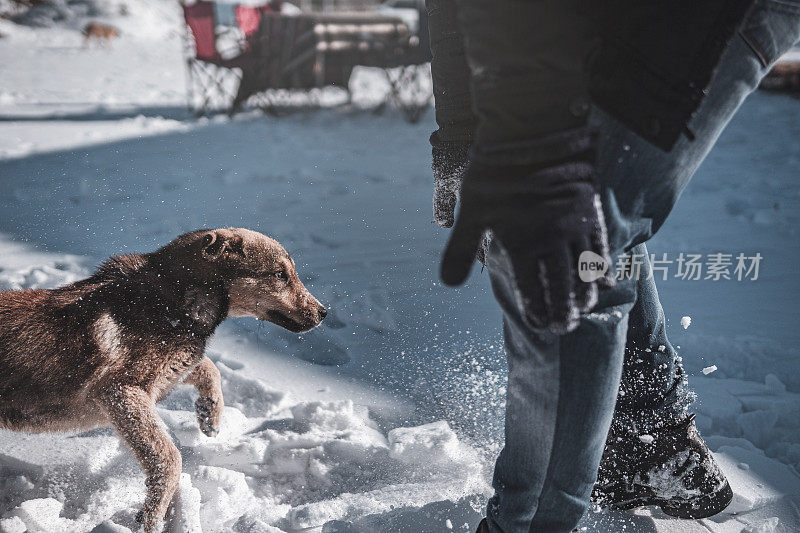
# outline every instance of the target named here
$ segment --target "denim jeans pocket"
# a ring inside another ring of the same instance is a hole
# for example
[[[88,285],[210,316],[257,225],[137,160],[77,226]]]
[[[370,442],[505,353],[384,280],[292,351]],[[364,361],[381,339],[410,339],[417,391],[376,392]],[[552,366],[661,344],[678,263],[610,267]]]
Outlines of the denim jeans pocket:
[[[800,37],[800,0],[758,0],[745,21],[739,34],[753,52],[764,67],[768,67],[795,43]]]

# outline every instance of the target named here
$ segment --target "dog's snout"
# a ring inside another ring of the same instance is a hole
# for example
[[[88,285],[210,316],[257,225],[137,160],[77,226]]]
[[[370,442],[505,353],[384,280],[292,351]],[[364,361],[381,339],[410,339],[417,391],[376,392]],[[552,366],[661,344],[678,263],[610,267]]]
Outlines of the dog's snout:
[[[322,320],[327,316],[328,312],[328,311],[324,306],[320,306],[320,308],[318,310],[319,319]]]

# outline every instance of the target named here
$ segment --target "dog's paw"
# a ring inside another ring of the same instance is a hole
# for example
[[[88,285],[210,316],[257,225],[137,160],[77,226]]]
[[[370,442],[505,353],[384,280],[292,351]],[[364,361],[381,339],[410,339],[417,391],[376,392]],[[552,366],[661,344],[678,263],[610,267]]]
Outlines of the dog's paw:
[[[195,409],[200,429],[204,434],[210,437],[214,437],[219,433],[223,403],[221,398],[218,399],[210,397],[199,397],[195,403]]]

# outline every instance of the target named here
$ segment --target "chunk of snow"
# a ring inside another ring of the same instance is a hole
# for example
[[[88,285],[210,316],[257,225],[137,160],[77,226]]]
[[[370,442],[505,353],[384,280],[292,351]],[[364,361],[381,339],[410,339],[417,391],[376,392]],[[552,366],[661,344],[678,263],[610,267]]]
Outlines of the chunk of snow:
[[[780,523],[779,517],[771,517],[757,524],[753,524],[743,529],[741,533],[775,533]]]
[[[786,385],[774,374],[770,373],[765,376],[765,384],[770,393],[777,395],[780,395],[786,392]]]
[[[432,463],[454,459],[458,457],[459,442],[457,437],[446,421],[439,421],[416,427],[404,428],[398,428],[390,431],[388,437],[391,457],[407,463]]]
[[[290,408],[294,421],[294,429],[310,439],[318,441],[321,435],[326,435],[325,440],[329,440],[333,436],[339,436],[330,442],[331,446],[335,443],[342,444],[344,448],[339,448],[339,452],[346,451],[360,453],[366,448],[370,448],[374,446],[387,447],[386,440],[369,417],[365,408],[355,406],[351,399],[333,402],[310,402],[298,404]]]
[[[651,435],[647,434],[643,434],[638,437],[641,442],[648,445],[653,443],[655,438]]]
[[[0,520],[0,533],[26,533],[27,528],[24,522],[19,517],[15,516],[10,518]]]
[[[712,365],[705,367],[701,370],[704,375],[707,375],[714,372],[718,369],[716,365]]]
[[[232,530],[239,533],[284,533],[283,530],[271,526],[259,519],[246,514],[240,517],[235,523]]]
[[[179,486],[176,496],[173,501],[174,505],[174,516],[169,518],[171,528],[167,531],[179,531],[183,533],[202,533],[201,518],[200,519],[201,499],[198,489],[192,486],[190,474],[182,473],[180,477]]]
[[[742,432],[743,437],[760,447],[765,448],[768,446],[772,438],[773,432],[778,420],[778,413],[774,410],[760,410],[743,413],[737,417],[737,422]]]
[[[64,504],[53,498],[40,498],[26,501],[21,503],[17,508],[12,511],[11,515],[20,519],[25,525],[29,533],[46,533],[56,531],[63,531],[68,529],[67,524],[69,521],[60,517]]]
[[[683,316],[680,321],[680,323],[684,330],[688,329],[688,328],[691,324],[692,320],[690,316]]]
[[[245,473],[218,467],[200,465],[194,475],[191,482],[200,492],[203,503],[200,512],[202,522],[207,524],[219,522],[225,522],[239,517],[249,508],[257,504],[252,492],[247,483]]]
[[[800,478],[791,470],[774,460],[767,457],[759,450],[747,450],[738,446],[726,446],[719,448],[713,455],[726,475],[735,494],[733,502],[726,512],[731,513],[744,513],[760,507],[764,511],[773,510],[768,516],[782,516],[792,523],[796,523],[796,512],[792,503],[787,509],[785,497],[800,494]],[[744,469],[736,467],[743,462],[750,468]]]

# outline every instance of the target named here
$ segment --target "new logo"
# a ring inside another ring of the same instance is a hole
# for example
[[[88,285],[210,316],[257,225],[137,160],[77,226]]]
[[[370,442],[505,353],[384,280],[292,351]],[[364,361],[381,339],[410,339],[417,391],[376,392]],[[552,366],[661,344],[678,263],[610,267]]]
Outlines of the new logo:
[[[604,277],[609,268],[608,262],[601,256],[588,250],[581,253],[578,260],[578,271],[580,279],[584,282],[592,282]]]

